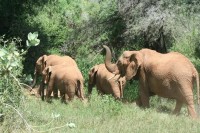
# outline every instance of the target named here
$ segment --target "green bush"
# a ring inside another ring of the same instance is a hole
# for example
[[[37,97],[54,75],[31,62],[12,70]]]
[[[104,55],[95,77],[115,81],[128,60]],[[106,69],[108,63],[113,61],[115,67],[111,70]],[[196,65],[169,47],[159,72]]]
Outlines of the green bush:
[[[22,40],[18,38],[14,38],[7,40],[4,39],[3,35],[0,39],[0,76],[0,106],[0,121],[3,122],[3,128],[7,129],[8,131],[6,132],[14,131],[12,130],[18,127],[16,126],[21,126],[25,123],[18,118],[23,116],[16,110],[19,108],[23,107],[23,101],[25,97],[23,94],[23,89],[24,89],[23,85],[27,85],[23,83],[21,83],[20,79],[24,78],[22,75],[22,71],[23,67],[22,63],[23,59],[23,55],[28,51],[21,50],[20,52],[16,46],[20,46],[21,41]],[[31,46],[36,46],[39,44],[40,40],[37,39],[38,35],[36,32],[34,33],[29,33],[28,35],[28,39],[26,42],[28,48]],[[13,124],[13,123],[17,122],[20,125]]]
[[[4,40],[3,36],[0,41],[1,45],[0,50],[0,71],[1,77],[0,75],[1,80],[0,85],[1,85],[0,90],[1,99],[1,103],[7,103],[13,105],[19,105],[20,99],[19,100],[21,92],[19,81],[16,77],[21,76],[22,68],[23,70],[22,63],[22,56],[21,56],[19,51],[16,47],[16,43],[20,43],[21,41],[20,39],[14,38],[11,40]]]
[[[132,80],[131,81],[127,81],[126,88],[125,86],[124,93],[124,100],[129,102],[133,102],[134,101],[138,98],[139,90],[138,81]]]

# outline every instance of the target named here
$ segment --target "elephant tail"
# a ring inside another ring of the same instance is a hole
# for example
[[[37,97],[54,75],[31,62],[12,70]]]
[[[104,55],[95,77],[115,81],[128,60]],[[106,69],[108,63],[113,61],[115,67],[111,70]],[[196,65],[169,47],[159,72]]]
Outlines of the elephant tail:
[[[83,87],[83,82],[79,80],[77,80],[77,82],[78,94],[81,99],[84,100],[84,96]]]
[[[196,81],[197,95],[197,104],[200,105],[200,99],[199,95],[200,97],[199,90],[199,74],[197,70],[196,69],[192,71],[194,71],[193,74],[194,81],[195,79]]]
[[[196,72],[196,79],[197,93],[197,97],[198,101],[197,99],[198,105],[200,105],[200,99],[199,95],[200,97],[199,90],[199,75],[197,71]]]

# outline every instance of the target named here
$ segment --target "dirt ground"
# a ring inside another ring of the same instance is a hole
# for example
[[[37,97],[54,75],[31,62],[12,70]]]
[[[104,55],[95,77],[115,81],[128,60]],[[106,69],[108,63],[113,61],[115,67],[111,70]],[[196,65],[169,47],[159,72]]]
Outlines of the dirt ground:
[[[26,94],[33,96],[40,97],[40,94],[39,96],[37,92],[39,88],[39,86],[37,86],[30,91],[30,89],[27,89]],[[58,97],[60,97],[60,92],[58,90]],[[44,95],[46,95],[46,88],[44,91]],[[53,96],[53,93],[50,95]]]

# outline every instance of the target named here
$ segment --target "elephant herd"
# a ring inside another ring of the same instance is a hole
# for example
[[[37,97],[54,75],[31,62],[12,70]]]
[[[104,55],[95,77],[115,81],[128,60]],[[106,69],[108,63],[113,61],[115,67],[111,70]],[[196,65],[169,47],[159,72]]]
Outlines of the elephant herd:
[[[104,64],[99,64],[92,67],[89,72],[88,90],[88,94],[91,95],[93,86],[94,87],[95,85],[99,93],[104,94],[111,94],[117,99],[123,98],[123,91],[126,85],[126,81],[131,79],[135,79],[139,80],[139,96],[136,102],[138,106],[143,107],[149,107],[150,96],[156,95],[167,98],[174,99],[176,100],[176,105],[173,114],[179,114],[183,104],[186,104],[188,110],[188,114],[193,118],[197,118],[198,116],[195,110],[194,98],[193,91],[194,84],[196,81],[197,90],[197,94],[198,108],[199,106],[199,75],[196,69],[189,59],[183,55],[177,52],[172,52],[164,54],[159,53],[153,50],[147,49],[142,49],[138,51],[124,51],[122,55],[119,58],[115,64],[111,62],[112,58],[110,48],[104,45],[103,46],[106,51],[105,61]],[[53,92],[53,95],[56,99],[58,96],[58,89],[60,92],[61,101],[72,100],[76,94],[76,96],[83,100],[85,96],[84,95],[84,88],[83,90],[84,79],[75,61],[71,57],[67,56],[49,55],[50,56],[44,55],[38,59],[35,66],[34,78],[32,88],[35,86],[36,82],[37,75],[42,75],[42,80],[39,88],[37,93],[41,96],[42,100],[44,100],[44,87],[46,83],[47,85],[45,100],[49,101],[51,93]]]

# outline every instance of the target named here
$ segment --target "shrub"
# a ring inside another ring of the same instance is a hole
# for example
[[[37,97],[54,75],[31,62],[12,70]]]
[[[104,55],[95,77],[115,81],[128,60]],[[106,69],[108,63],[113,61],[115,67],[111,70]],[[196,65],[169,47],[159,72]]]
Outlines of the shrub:
[[[22,84],[24,84],[20,82],[20,78],[22,78],[22,71],[23,67],[22,63],[23,59],[23,55],[27,52],[23,50],[19,51],[17,47],[18,46],[20,46],[21,41],[22,40],[18,38],[14,38],[9,40],[5,40],[3,35],[0,39],[0,44],[1,42],[0,49],[0,82],[0,118],[3,122],[3,126],[7,128],[9,133],[11,130],[12,132],[12,128],[16,128],[21,124],[23,124],[23,121],[22,121],[18,118],[20,114],[17,112],[17,108],[22,107],[23,107],[22,101],[25,98],[23,94],[23,89]],[[39,44],[39,40],[37,39],[38,35],[37,33],[29,33],[28,37],[27,44],[28,47],[33,46],[35,46]],[[18,125],[14,124],[16,121]]]

